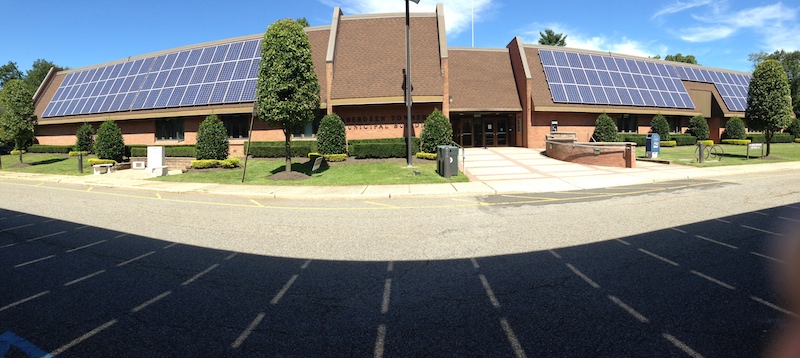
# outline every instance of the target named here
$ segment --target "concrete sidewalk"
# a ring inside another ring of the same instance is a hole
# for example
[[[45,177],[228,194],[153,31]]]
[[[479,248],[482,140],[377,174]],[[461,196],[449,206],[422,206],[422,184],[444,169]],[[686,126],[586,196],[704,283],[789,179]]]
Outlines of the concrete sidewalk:
[[[17,179],[81,185],[124,188],[183,193],[205,193],[279,199],[373,199],[421,196],[478,196],[503,194],[552,192],[632,185],[683,179],[712,178],[741,174],[800,169],[800,162],[766,163],[718,167],[699,168],[673,164],[665,164],[637,161],[637,168],[617,168],[585,165],[563,162],[543,156],[541,150],[511,147],[495,148],[468,148],[465,152],[465,160],[459,164],[472,181],[464,183],[393,185],[316,186],[239,185],[200,183],[183,183],[148,180],[149,174],[140,170],[122,170],[110,174],[78,176],[40,174],[0,171],[1,180]]]

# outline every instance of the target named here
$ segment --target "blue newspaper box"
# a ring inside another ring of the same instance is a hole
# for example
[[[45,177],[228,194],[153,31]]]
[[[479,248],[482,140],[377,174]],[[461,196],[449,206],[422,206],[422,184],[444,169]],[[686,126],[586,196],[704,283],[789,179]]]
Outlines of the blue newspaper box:
[[[652,134],[647,134],[646,139],[645,148],[646,146],[646,158],[657,158],[660,151],[660,135],[656,133],[650,133]]]

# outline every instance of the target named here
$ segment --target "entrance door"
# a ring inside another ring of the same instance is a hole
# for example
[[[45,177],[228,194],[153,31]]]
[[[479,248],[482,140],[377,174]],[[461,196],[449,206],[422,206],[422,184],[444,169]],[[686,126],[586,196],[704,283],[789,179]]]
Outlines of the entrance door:
[[[504,115],[461,115],[461,117],[453,120],[453,137],[455,142],[465,147],[482,147],[505,146],[513,146],[515,142],[515,124],[513,115]]]
[[[484,147],[484,121],[480,118],[476,118],[472,121],[473,127],[473,144],[472,142],[473,147]]]

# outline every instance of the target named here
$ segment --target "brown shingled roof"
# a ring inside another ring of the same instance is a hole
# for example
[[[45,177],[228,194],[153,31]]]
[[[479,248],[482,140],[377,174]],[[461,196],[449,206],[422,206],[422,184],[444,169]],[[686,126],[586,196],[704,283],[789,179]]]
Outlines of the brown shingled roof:
[[[312,56],[312,60],[318,80],[320,88],[320,98],[323,103],[325,100],[327,85],[325,72],[326,66],[326,55],[328,44],[330,31],[330,27],[323,28],[307,28],[306,31],[311,47]]]
[[[522,111],[509,56],[508,49],[452,49],[448,50],[449,56],[448,60],[452,101],[450,110],[463,111]]]
[[[403,16],[388,14],[383,17],[369,16],[343,16],[339,25],[334,62],[334,68],[331,99],[375,98],[403,96],[402,85],[402,71],[406,63],[405,20]],[[435,14],[415,14],[410,18],[411,46],[411,72],[414,96],[443,96],[443,78],[441,72],[437,22]]]

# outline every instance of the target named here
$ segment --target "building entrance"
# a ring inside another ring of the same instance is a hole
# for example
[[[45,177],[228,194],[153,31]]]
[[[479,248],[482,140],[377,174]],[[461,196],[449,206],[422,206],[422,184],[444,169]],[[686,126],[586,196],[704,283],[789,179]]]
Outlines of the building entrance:
[[[510,114],[490,115],[462,115],[455,116],[451,121],[453,128],[453,140],[463,147],[482,147],[515,146],[515,137],[514,129],[515,125],[514,116]]]

